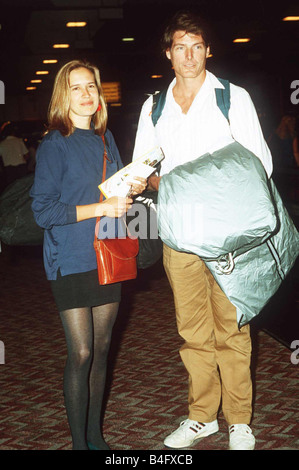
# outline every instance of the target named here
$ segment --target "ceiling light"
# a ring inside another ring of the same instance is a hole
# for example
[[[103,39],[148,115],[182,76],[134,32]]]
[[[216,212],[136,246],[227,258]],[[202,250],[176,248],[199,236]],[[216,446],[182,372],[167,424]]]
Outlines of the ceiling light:
[[[299,21],[299,16],[287,16],[283,18],[283,21]]]
[[[69,44],[55,44],[54,43],[53,48],[69,48]]]
[[[36,75],[45,75],[49,74],[49,71],[36,71]]]
[[[36,90],[36,87],[26,87],[26,90]]]
[[[42,80],[38,79],[34,80],[31,80],[30,83],[42,83]]]
[[[232,41],[235,43],[245,43],[250,42],[250,38],[237,38]]]
[[[164,77],[162,76],[164,75],[152,75],[151,78],[155,79],[160,78]]]
[[[88,24],[86,22],[82,21],[80,22],[69,22],[65,25],[68,27],[84,27]]]
[[[59,61],[56,59],[47,59],[43,60],[44,65],[45,64],[49,64],[56,63]]]
[[[135,38],[131,37],[126,37],[122,38],[122,41],[125,42],[134,42],[135,40]]]

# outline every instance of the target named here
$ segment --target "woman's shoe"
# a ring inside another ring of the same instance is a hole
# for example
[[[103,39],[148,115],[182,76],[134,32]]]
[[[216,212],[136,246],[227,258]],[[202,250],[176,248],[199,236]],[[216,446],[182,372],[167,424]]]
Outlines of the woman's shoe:
[[[89,450],[101,450],[92,444],[93,443],[88,442],[87,443]]]

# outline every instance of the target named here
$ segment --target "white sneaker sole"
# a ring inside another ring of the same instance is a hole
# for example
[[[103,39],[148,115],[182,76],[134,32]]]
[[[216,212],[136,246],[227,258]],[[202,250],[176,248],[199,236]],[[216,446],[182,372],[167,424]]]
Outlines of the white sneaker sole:
[[[236,447],[232,445],[232,447],[230,444],[229,449],[230,450],[232,451],[237,450],[244,450],[253,451],[255,448],[255,441],[253,444],[246,446],[246,449],[245,447],[238,449],[240,448],[236,448],[239,446],[236,446]]]
[[[168,442],[167,444],[168,439],[169,441],[171,436],[170,436],[164,440],[164,445],[169,448],[178,449],[182,449],[190,447],[195,444],[197,440],[207,437],[216,433],[219,431],[219,428],[218,424],[208,431],[200,433],[200,435],[195,436],[193,440],[184,445],[179,445],[175,443],[172,443]]]

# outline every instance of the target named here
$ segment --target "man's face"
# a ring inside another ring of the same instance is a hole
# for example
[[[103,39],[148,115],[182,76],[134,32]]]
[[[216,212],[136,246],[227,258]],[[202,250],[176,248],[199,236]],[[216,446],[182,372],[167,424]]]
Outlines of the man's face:
[[[205,70],[206,60],[210,52],[210,48],[206,46],[204,41],[201,35],[197,35],[184,32],[186,31],[176,31],[173,37],[172,47],[166,51],[166,56],[171,60],[175,74],[185,78],[198,78]]]

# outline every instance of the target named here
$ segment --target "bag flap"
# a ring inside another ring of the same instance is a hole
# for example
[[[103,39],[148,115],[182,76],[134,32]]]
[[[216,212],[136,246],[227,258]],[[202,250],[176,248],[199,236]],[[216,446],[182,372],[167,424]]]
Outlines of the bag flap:
[[[139,247],[138,238],[133,238],[128,237],[124,238],[120,238],[110,239],[99,240],[97,241],[104,245],[108,252],[114,257],[125,260],[126,259],[130,259],[135,257],[138,255]],[[96,247],[98,247],[98,243],[95,243]]]

